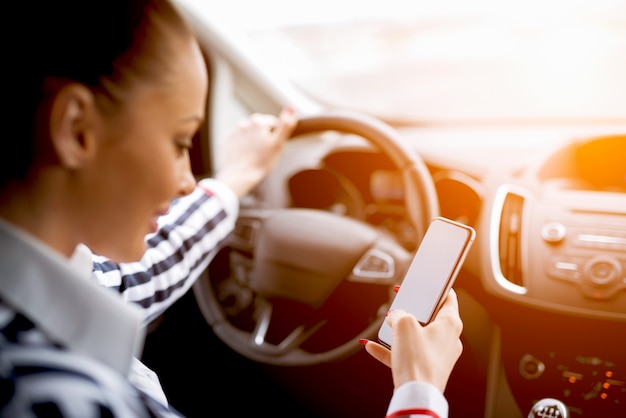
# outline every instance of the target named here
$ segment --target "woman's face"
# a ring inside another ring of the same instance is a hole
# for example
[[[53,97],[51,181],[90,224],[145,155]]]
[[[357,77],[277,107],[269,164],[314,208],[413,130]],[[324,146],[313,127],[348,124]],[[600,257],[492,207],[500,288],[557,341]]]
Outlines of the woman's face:
[[[93,184],[86,212],[95,223],[85,227],[87,233],[81,238],[94,251],[117,261],[134,261],[139,259],[145,251],[144,239],[147,234],[156,231],[156,218],[167,211],[172,199],[191,192],[196,184],[190,168],[189,150],[193,136],[204,118],[208,79],[206,68],[201,52],[195,41],[186,40],[170,58],[170,65],[165,76],[166,82],[149,81],[134,87],[127,95],[123,110],[112,115],[103,114],[95,131],[101,140],[94,163],[89,169],[87,184]]]

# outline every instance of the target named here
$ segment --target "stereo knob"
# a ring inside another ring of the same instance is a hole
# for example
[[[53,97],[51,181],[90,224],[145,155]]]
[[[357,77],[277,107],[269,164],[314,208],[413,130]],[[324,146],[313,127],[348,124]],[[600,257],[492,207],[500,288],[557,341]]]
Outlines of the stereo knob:
[[[522,376],[526,379],[531,380],[535,379],[541,376],[545,370],[545,365],[542,361],[530,354],[525,354],[520,360],[519,367],[519,371]]]
[[[593,285],[600,287],[609,286],[614,282],[618,281],[621,276],[621,266],[618,260],[610,256],[596,256],[587,262],[584,268],[584,278]]]
[[[566,234],[566,229],[564,225],[560,223],[556,222],[551,223],[547,224],[542,228],[541,233],[542,238],[547,242],[551,244],[556,244],[560,242],[565,238]]]

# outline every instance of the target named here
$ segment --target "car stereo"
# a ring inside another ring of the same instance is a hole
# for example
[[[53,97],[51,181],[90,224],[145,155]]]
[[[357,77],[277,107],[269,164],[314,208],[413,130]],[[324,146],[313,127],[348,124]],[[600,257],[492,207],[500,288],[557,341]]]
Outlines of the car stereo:
[[[583,223],[576,224],[571,222],[549,222],[542,229],[542,238],[547,243],[561,246],[546,261],[545,269],[549,277],[573,282],[577,284],[586,296],[595,299],[610,299],[618,292],[626,289],[626,228],[620,229],[618,225],[612,225],[611,229],[594,226]]]

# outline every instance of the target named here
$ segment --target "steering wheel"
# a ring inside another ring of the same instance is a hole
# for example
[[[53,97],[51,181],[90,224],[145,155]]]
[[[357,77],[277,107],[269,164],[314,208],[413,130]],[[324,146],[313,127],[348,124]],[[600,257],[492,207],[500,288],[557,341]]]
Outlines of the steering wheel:
[[[284,366],[303,366],[335,361],[356,353],[360,348],[359,338],[374,338],[394,295],[392,286],[401,282],[412,254],[390,233],[365,222],[319,209],[293,208],[242,208],[235,230],[223,256],[215,258],[204,275],[194,284],[194,294],[204,317],[215,333],[230,348],[249,359],[266,364]],[[402,176],[405,193],[406,215],[420,242],[429,223],[439,212],[437,195],[430,173],[419,155],[402,143],[394,129],[378,119],[359,113],[343,111],[333,111],[299,119],[291,140],[310,134],[328,131],[359,135],[390,159]],[[353,311],[356,304],[373,305],[371,316],[355,318],[356,328],[348,326],[356,315]]]

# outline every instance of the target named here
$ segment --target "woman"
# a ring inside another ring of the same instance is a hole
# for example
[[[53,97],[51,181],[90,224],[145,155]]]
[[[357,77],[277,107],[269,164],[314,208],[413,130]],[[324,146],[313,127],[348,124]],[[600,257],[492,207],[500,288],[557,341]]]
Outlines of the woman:
[[[17,33],[4,55],[10,81],[5,96],[11,110],[5,117],[7,152],[1,153],[0,175],[0,416],[137,417],[180,415],[167,403],[156,377],[135,359],[142,349],[145,324],[186,291],[232,229],[237,215],[237,198],[244,195],[273,168],[283,143],[295,125],[294,113],[286,109],[277,117],[257,114],[245,121],[231,139],[235,157],[213,178],[196,183],[191,171],[188,154],[192,137],[203,121],[209,81],[201,50],[182,18],[167,0],[110,0],[100,8],[93,2],[68,0],[42,3],[32,10],[25,2],[12,3],[10,16],[26,17],[28,36]],[[453,325],[423,329],[408,325],[401,312],[388,316],[394,329],[406,329],[391,353],[371,342],[365,349],[392,368],[397,389],[388,413],[393,416],[409,406],[428,406],[429,389],[440,392],[460,351],[460,321],[453,296],[441,314]],[[441,338],[458,343],[446,356],[437,348]],[[410,388],[419,398],[402,399],[403,387]],[[419,358],[429,351],[438,363],[427,364]],[[416,356],[403,340],[427,350]],[[431,330],[439,330],[432,342],[421,336]]]

